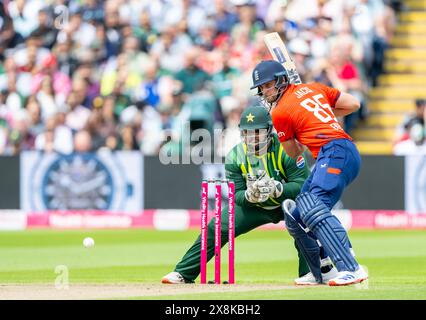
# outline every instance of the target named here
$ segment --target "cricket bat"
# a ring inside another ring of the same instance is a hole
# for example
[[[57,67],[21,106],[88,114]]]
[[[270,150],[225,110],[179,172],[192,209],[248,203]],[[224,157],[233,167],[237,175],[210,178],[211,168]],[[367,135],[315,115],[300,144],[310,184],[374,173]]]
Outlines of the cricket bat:
[[[264,41],[269,51],[273,57],[275,61],[280,62],[286,70],[288,74],[290,83],[298,84],[302,83],[301,79],[297,71],[296,66],[279,34],[277,32],[273,32],[265,35],[264,37]]]

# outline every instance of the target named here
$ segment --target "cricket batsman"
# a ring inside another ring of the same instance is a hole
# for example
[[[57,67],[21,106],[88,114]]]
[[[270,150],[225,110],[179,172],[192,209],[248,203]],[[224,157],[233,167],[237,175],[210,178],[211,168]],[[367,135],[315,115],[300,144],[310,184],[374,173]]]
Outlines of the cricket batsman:
[[[251,89],[257,89],[260,97],[271,113],[274,126],[277,132],[278,138],[287,155],[295,159],[305,152],[305,146],[309,149],[316,160],[315,167],[304,184],[295,202],[287,199],[283,204],[287,229],[294,238],[297,246],[305,258],[311,272],[305,276],[305,283],[327,283],[332,286],[348,285],[362,282],[368,278],[366,271],[356,261],[347,233],[339,221],[330,211],[340,198],[344,189],[356,178],[360,170],[361,159],[358,151],[350,136],[342,128],[335,117],[345,116],[359,109],[360,103],[356,98],[349,94],[319,83],[301,84],[290,84],[286,69],[278,62],[273,60],[267,60],[259,63],[252,72],[253,85]],[[339,272],[336,276],[329,280],[323,277],[321,271],[321,251],[320,244]]]
[[[302,154],[296,160],[288,156],[281,145],[276,134],[272,132],[273,128],[271,116],[265,108],[259,106],[247,108],[241,115],[239,126],[243,141],[235,146],[226,157],[225,169],[227,179],[235,181],[235,237],[248,232],[262,225],[270,223],[275,224],[284,219],[282,208],[283,201],[287,199],[295,199],[310,172],[306,164],[306,160]],[[172,272],[163,277],[162,283],[176,284],[185,283],[193,283],[200,273],[200,235],[188,250]],[[214,217],[208,224],[207,260],[209,261],[214,255]],[[226,204],[222,209],[221,215],[222,219],[222,247],[226,244],[228,237],[228,208]],[[309,269],[302,255],[299,253],[299,278],[307,274]],[[329,265],[323,267],[330,271],[332,266],[330,261]]]

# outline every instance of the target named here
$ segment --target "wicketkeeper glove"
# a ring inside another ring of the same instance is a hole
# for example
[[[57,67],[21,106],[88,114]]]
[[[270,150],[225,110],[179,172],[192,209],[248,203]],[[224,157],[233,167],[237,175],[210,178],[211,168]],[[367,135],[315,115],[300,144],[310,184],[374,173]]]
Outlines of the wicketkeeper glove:
[[[280,197],[283,191],[283,184],[280,182],[275,180],[267,175],[264,176],[258,180],[258,186],[267,187],[269,188],[269,196],[273,198],[277,198]]]
[[[283,184],[280,182],[272,179],[272,180],[270,183],[271,187],[271,191],[270,196],[275,199],[280,197],[282,195],[283,191]]]
[[[252,187],[246,190],[245,193],[245,197],[249,202],[254,203],[259,203],[264,202],[269,199],[270,193],[270,188],[268,187],[262,186],[258,186],[258,182],[255,182],[252,186]]]
[[[245,197],[249,202],[254,203],[265,202],[269,197],[271,191],[269,186],[262,182],[261,182],[265,175],[265,174],[262,173],[259,178],[254,177],[250,175],[247,178],[247,189],[245,192]]]

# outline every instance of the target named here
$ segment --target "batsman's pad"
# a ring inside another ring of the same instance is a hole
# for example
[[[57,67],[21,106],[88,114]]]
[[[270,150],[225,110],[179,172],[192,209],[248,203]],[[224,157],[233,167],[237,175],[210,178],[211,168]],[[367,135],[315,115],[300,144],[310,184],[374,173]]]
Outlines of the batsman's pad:
[[[286,227],[289,233],[295,240],[297,246],[306,260],[310,270],[314,276],[318,283],[322,283],[321,265],[320,252],[320,248],[316,240],[310,237],[302,228],[289,211],[289,207],[284,204],[283,206],[284,212],[284,216]],[[285,200],[288,201],[293,201],[291,200]]]
[[[319,240],[336,267],[340,271],[355,271],[358,267],[358,265],[351,253],[349,240],[346,231],[343,227],[338,219],[333,215],[325,204],[315,195],[308,193],[304,193],[299,195],[296,199],[297,206],[300,210],[302,220],[306,225],[314,234]]]

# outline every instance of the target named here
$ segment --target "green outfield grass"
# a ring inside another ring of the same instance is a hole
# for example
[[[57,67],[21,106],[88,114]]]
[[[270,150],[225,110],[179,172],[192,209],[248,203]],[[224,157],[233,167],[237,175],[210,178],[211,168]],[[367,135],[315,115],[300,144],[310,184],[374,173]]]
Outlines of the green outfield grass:
[[[50,230],[32,230],[20,232],[0,232],[0,284],[55,284],[55,268],[60,265],[66,265],[69,270],[70,285],[77,284],[121,284],[125,283],[158,284],[163,275],[173,270],[174,266],[195,238],[197,231],[173,232],[166,231],[138,230],[54,231]],[[368,285],[334,288],[325,286],[282,290],[255,290],[248,292],[232,292],[231,288],[225,292],[151,296],[145,294],[144,299],[426,299],[426,231],[354,231],[349,234],[357,255],[359,262],[367,267],[370,275]],[[292,241],[286,232],[260,230],[242,236],[236,240],[236,279],[239,284],[291,284],[297,273],[297,257]],[[94,248],[86,249],[81,245],[85,236],[92,236],[96,243]],[[212,280],[213,266],[209,264],[209,275]],[[226,278],[226,269],[223,265],[223,277]],[[226,259],[225,246],[223,254]]]

